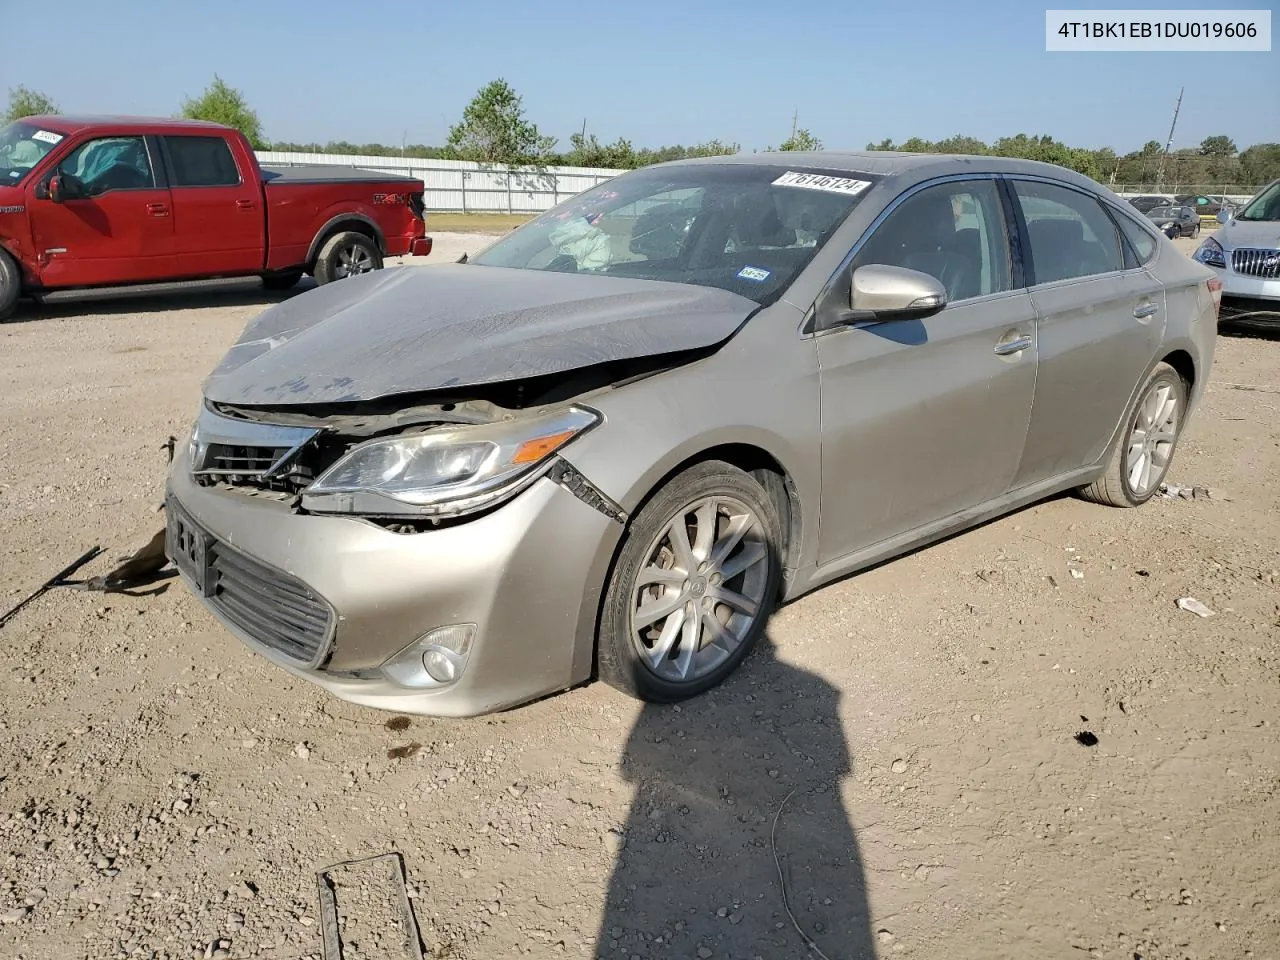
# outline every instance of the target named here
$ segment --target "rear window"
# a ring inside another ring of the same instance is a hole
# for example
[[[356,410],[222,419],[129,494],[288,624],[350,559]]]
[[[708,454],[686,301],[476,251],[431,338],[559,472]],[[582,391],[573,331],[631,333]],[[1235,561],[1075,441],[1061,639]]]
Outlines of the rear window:
[[[241,184],[241,178],[228,144],[222,137],[210,136],[164,136],[171,167],[171,186],[178,187],[232,186]]]

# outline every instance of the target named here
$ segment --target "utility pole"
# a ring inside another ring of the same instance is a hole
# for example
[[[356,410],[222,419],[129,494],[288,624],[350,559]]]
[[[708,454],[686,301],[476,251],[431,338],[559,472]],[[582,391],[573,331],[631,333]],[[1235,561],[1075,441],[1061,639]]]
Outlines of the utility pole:
[[[1176,124],[1185,87],[1181,87],[1172,121],[1167,141],[1158,166],[1157,175],[1157,187],[1163,186],[1164,178],[1165,163],[1172,145]]]
[[[794,142],[797,130],[798,118],[798,107],[793,114],[793,122],[791,130],[791,141]]]

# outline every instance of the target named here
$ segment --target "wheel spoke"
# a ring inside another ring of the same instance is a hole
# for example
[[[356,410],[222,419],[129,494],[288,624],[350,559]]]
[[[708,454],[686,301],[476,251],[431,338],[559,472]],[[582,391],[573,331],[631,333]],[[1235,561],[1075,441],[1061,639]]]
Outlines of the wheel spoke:
[[[725,582],[730,581],[754,565],[767,558],[767,549],[764,544],[758,541],[752,541],[743,545],[742,549],[731,559],[724,563],[719,568]]]
[[[1140,450],[1136,458],[1131,460],[1129,474],[1129,484],[1134,493],[1141,494],[1141,482],[1144,470],[1146,456],[1145,451]]]
[[[1157,444],[1172,443],[1177,439],[1176,431],[1169,429],[1154,433],[1152,438]]]
[[[699,506],[694,513],[696,525],[694,541],[691,550],[693,556],[699,564],[706,562],[710,556],[715,537],[718,517],[719,503],[715,500],[711,500]]]
[[[675,558],[675,567],[686,572],[692,572],[697,565],[689,539],[685,513],[682,513],[672,520],[667,529],[667,533]]]
[[[643,568],[637,579],[636,586],[643,587],[658,584],[678,587],[682,585],[687,578],[687,573],[676,569],[666,568],[655,565],[650,565]]]
[[[748,514],[732,516],[723,536],[717,540],[710,554],[709,563],[714,568],[723,565],[736,546],[740,543],[743,538],[755,525],[754,519]],[[724,578],[728,579],[730,575],[726,574]]]
[[[680,646],[675,659],[675,666],[681,680],[687,678],[695,656],[700,648],[702,636],[702,627],[701,618],[696,615],[696,610],[685,614],[680,640]]]
[[[686,617],[686,608],[682,605],[668,617],[658,638],[651,650],[646,651],[646,655],[653,669],[658,670],[669,655],[672,648],[676,641],[680,637]]]
[[[739,644],[739,639],[727,629],[711,609],[704,609],[702,613],[703,629],[707,638],[704,647],[714,645],[728,654]]]
[[[758,609],[756,602],[743,594],[721,587],[717,587],[709,590],[707,595],[719,602],[727,605],[750,617],[754,617]]]
[[[633,625],[636,630],[640,630],[673,613],[681,607],[684,601],[683,595],[676,591],[669,591],[661,597],[644,604],[637,609],[633,616]]]

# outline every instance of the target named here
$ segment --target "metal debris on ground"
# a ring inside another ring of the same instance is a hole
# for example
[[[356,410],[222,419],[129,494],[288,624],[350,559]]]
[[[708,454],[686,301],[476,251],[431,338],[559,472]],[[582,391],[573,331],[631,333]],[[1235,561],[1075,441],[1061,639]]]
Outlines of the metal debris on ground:
[[[324,960],[350,960],[344,950],[344,931],[349,925],[359,932],[359,956],[401,960],[424,960],[419,928],[409,899],[403,858],[397,851],[361,859],[339,862],[323,868],[317,872],[322,943]],[[371,947],[384,949],[375,953],[370,952]],[[376,895],[379,902],[372,901],[370,894]]]
[[[1206,618],[1214,616],[1215,612],[1206,605],[1197,599],[1189,597],[1182,597],[1175,602],[1178,608],[1202,618]]]
[[[71,575],[103,552],[102,547],[96,546],[87,551],[74,561],[45,581],[2,615],[0,615],[0,629],[27,605],[54,587],[78,585],[77,582],[68,580]]]
[[[1159,495],[1165,499],[1213,499],[1210,488],[1199,486],[1182,486],[1166,483],[1161,483]]]

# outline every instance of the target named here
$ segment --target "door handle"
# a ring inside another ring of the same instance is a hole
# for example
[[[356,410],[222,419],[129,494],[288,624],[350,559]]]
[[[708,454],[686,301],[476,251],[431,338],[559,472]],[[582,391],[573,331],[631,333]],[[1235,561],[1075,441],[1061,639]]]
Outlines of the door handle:
[[[255,205],[254,201],[250,199],[240,199],[236,201],[236,205],[239,209],[246,210],[253,209]]]
[[[1033,345],[1033,338],[1029,335],[1024,335],[1012,340],[999,343],[995,346],[994,351],[997,356],[1006,356],[1019,353]]]
[[[1148,302],[1135,307],[1133,311],[1133,316],[1138,319],[1144,319],[1157,313],[1159,308],[1157,304]]]
[[[151,216],[158,217],[166,217],[170,214],[167,204],[159,202],[146,203],[146,210]]]

